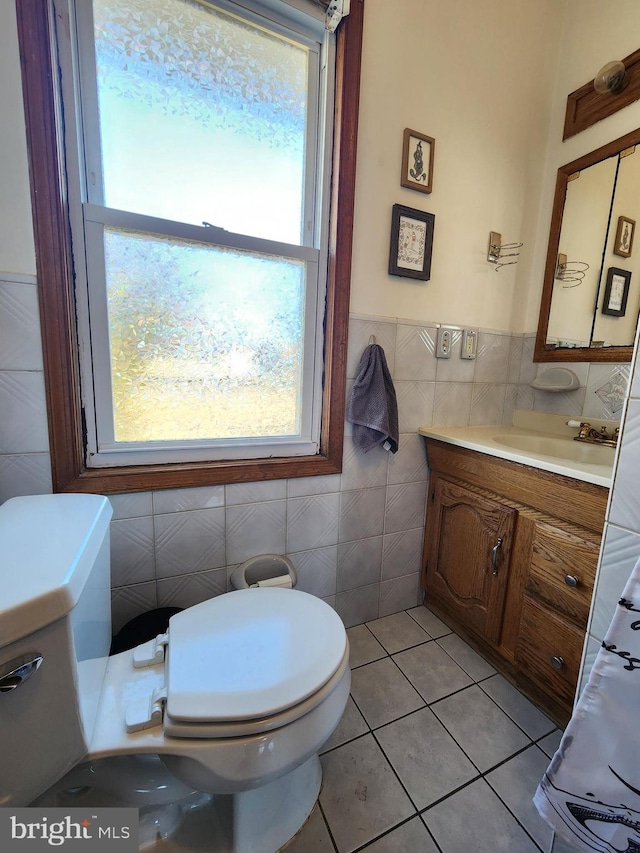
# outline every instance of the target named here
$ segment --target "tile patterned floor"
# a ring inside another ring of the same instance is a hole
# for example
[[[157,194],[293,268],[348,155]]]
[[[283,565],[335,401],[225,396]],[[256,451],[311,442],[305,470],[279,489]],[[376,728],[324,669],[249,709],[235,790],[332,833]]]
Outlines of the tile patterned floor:
[[[553,723],[427,608],[419,607],[348,629],[352,670],[352,693],[340,725],[322,751],[324,782],[318,806],[297,837],[285,849],[285,853],[499,853],[549,853],[553,833],[536,812],[530,799],[562,735]]]

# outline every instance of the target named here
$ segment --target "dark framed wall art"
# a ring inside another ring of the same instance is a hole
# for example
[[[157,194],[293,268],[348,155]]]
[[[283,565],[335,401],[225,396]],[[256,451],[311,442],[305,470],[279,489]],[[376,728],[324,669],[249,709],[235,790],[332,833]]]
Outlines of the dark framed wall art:
[[[392,210],[392,216],[390,242],[390,251],[388,271],[390,275],[412,278],[425,281],[429,280],[430,274],[435,215],[395,203]]]
[[[631,271],[610,267],[607,273],[602,309],[603,314],[620,317],[625,315],[631,279]]]

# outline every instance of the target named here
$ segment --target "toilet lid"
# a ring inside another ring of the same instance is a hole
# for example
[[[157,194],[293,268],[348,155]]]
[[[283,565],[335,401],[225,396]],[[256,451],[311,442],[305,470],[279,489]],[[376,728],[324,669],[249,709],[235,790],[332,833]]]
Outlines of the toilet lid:
[[[194,722],[244,720],[276,714],[302,701],[320,689],[336,671],[346,652],[346,634],[342,621],[330,606],[317,597],[292,589],[257,588],[235,591],[201,603],[173,616],[170,621],[168,651],[166,664],[167,714],[174,719]]]

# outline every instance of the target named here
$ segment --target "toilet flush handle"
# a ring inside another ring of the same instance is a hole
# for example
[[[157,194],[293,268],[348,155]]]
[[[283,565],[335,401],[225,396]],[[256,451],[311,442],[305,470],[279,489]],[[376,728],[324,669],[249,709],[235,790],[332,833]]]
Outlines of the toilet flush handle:
[[[0,693],[7,693],[12,691],[18,687],[38,670],[44,658],[38,653],[31,653],[14,659],[0,666]]]

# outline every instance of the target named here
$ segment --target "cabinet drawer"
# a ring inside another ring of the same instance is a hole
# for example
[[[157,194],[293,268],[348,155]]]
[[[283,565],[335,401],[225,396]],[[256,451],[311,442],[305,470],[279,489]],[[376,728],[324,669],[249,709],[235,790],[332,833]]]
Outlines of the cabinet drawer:
[[[599,543],[595,539],[581,538],[569,532],[544,523],[537,523],[533,540],[532,557],[527,586],[527,590],[576,622],[580,627],[584,628],[588,618],[599,551]]]
[[[584,639],[584,631],[563,619],[551,610],[542,606],[529,596],[525,596],[518,642],[516,649],[516,659],[522,670],[541,686],[547,692],[553,695],[570,709],[574,696],[577,683]]]

